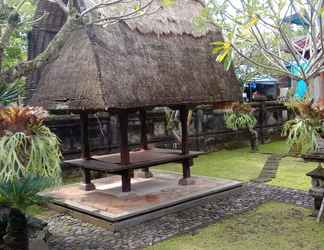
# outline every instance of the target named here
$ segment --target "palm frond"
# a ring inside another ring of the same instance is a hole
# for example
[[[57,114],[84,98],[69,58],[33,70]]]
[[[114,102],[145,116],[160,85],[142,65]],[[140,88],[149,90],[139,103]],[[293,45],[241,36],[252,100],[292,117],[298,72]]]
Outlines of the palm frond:
[[[39,192],[44,190],[49,187],[53,184],[52,179],[45,177],[38,176],[29,174],[22,178],[9,180],[10,181],[4,181],[0,182],[0,204],[4,204],[23,210],[21,211],[26,211],[27,208],[33,205],[45,203],[49,201],[49,199],[38,195]]]
[[[0,83],[0,104],[4,105],[5,106],[18,101],[19,96],[23,94],[24,90],[24,84],[21,82],[20,81],[10,84],[4,84]]]

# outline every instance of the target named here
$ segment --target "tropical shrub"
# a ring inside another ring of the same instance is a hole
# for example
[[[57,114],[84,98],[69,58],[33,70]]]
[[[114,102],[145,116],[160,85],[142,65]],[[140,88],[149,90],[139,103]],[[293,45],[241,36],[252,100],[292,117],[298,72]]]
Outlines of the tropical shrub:
[[[36,204],[42,204],[48,201],[48,198],[43,197],[38,195],[38,193],[49,187],[54,184],[52,178],[38,176],[30,174],[26,174],[23,178],[0,182],[0,204],[9,206],[12,208],[16,208],[22,211],[26,211],[28,207],[32,206]]]

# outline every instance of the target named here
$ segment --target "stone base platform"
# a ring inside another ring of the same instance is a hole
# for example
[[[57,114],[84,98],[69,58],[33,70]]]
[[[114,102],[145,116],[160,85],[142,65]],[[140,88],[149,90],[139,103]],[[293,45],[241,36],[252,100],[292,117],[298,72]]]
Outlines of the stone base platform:
[[[70,214],[88,222],[117,230],[123,226],[138,224],[167,214],[198,205],[203,201],[227,191],[241,187],[242,183],[236,181],[197,176],[192,176],[193,184],[184,186],[178,184],[181,176],[175,173],[155,171],[154,177],[146,179],[140,177],[136,174],[132,181],[132,191],[128,193],[121,192],[121,184],[120,177],[114,176],[93,180],[97,190],[91,191],[84,191],[79,183],[75,184],[66,185],[62,187],[44,192],[43,195],[54,198],[52,207]]]

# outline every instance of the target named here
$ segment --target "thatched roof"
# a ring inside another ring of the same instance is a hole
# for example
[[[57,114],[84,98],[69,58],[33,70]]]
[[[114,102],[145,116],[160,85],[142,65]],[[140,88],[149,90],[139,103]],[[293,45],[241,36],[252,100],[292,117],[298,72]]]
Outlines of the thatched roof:
[[[46,0],[38,1],[37,11],[36,9],[35,19],[40,18],[44,12],[48,13],[48,17],[39,22],[33,26],[32,32],[28,34],[28,59],[31,59],[35,57],[43,51],[61,28],[64,23],[66,19],[64,13],[56,3],[50,2]],[[29,99],[35,92],[39,82],[42,71],[43,73],[43,68],[39,70],[35,71],[32,75],[28,77],[27,86],[27,98]]]
[[[204,31],[199,31],[192,25],[192,18],[200,13],[203,6],[198,0],[182,0],[177,2],[175,6],[165,9],[155,14],[127,22],[123,22],[105,27],[91,25],[72,32],[58,58],[43,70],[38,84],[38,88],[31,101],[31,105],[41,105],[48,109],[58,109],[77,110],[81,109],[98,110],[191,104],[211,103],[227,101],[237,101],[241,95],[239,83],[232,70],[226,72],[221,64],[217,63],[211,53],[210,42],[222,39],[221,33],[215,26],[210,26]],[[83,0],[84,4],[91,3],[87,0]]]

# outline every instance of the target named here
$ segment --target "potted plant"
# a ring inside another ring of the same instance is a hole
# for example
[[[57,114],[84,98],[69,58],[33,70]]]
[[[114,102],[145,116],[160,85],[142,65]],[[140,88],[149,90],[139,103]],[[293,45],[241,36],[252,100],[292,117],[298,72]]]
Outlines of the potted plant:
[[[61,183],[61,171],[60,164],[61,156],[58,138],[43,124],[47,116],[47,112],[40,108],[17,106],[11,106],[9,107],[0,108],[0,201],[1,205],[0,214],[0,243],[12,249],[28,249],[28,237],[26,237],[26,230],[27,222],[25,212],[26,208],[31,205],[40,203],[43,199],[36,195],[38,192],[52,185],[56,185]]]

